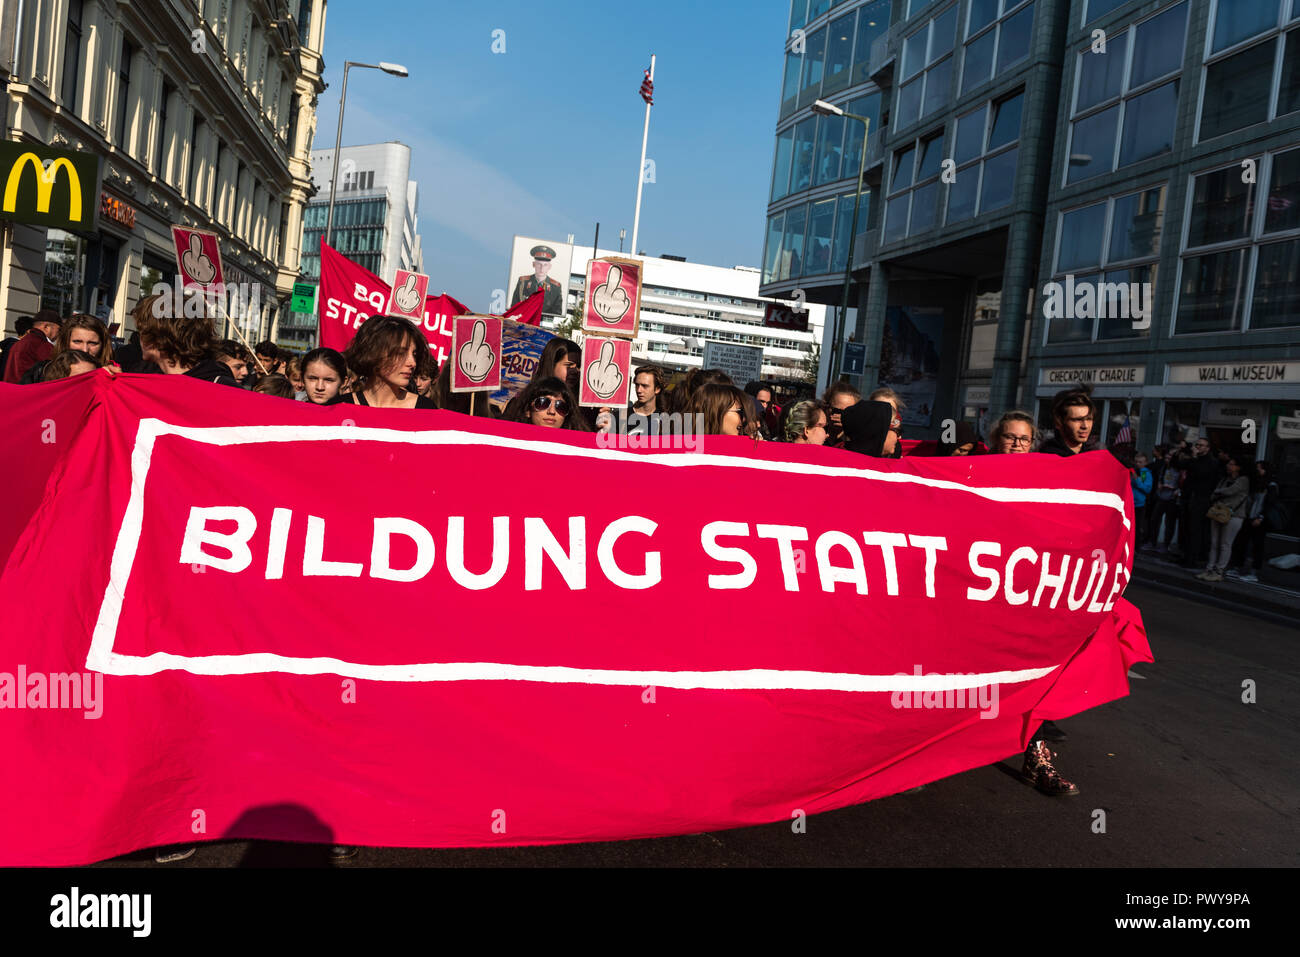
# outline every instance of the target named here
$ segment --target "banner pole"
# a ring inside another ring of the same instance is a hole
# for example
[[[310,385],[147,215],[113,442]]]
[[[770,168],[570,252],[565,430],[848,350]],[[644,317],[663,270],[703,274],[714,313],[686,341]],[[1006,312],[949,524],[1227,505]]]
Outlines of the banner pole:
[[[650,118],[651,104],[647,102],[646,107],[642,146],[640,162],[638,169],[638,178],[634,224],[630,253],[634,256],[639,255],[638,248],[639,223],[641,208],[644,177],[644,170],[648,138],[648,129]],[[649,78],[652,84],[655,72],[655,56],[652,53]]]
[[[268,374],[266,368],[261,361],[256,352],[250,344],[242,331],[238,322],[231,320],[225,308],[225,303],[218,300],[225,326],[234,330],[245,347],[253,357],[254,361],[261,370],[263,375]]]

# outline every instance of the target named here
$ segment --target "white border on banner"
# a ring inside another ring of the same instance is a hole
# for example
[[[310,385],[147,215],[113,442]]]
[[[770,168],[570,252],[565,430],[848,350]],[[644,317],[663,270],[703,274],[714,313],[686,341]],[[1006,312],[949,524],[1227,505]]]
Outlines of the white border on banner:
[[[86,669],[114,675],[141,676],[175,669],[203,675],[255,674],[260,673],[331,674],[362,679],[410,682],[500,680],[726,690],[832,690],[858,692],[950,690],[1033,681],[1054,672],[1058,666],[968,675],[871,675],[794,670],[748,669],[721,671],[626,671],[482,662],[423,663],[404,665],[368,665],[324,657],[305,658],[266,653],[186,657],[160,651],[146,656],[124,655],[113,650],[127,586],[133,568],[144,520],[144,490],[157,438],[170,435],[213,446],[274,442],[349,440],[403,443],[430,446],[487,446],[565,456],[688,467],[725,467],[910,484],[970,493],[994,502],[1106,507],[1116,509],[1129,530],[1122,497],[1112,493],[1081,489],[983,488],[907,474],[793,462],[771,462],[707,453],[636,453],[618,450],[587,448],[453,430],[407,431],[372,427],[255,425],[215,427],[178,426],[153,418],[141,418],[131,458],[131,492],[111,558],[110,574],[86,659]]]

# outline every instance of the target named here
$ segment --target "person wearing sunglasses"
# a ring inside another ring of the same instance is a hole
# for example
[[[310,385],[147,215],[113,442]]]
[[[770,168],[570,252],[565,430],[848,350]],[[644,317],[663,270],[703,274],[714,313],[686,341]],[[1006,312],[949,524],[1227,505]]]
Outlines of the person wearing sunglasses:
[[[591,431],[589,424],[581,413],[574,395],[565,382],[555,377],[548,377],[529,384],[520,395],[514,420],[546,428],[563,429],[578,431]]]
[[[698,421],[703,425],[699,434],[736,436],[752,434],[751,426],[752,418],[750,399],[743,391],[733,385],[710,383],[695,390],[686,409],[687,414],[702,416]]]
[[[990,449],[997,454],[1023,454],[1033,452],[1037,435],[1037,431],[1033,418],[1029,413],[1019,410],[1013,410],[1004,413],[996,422],[990,434]]]

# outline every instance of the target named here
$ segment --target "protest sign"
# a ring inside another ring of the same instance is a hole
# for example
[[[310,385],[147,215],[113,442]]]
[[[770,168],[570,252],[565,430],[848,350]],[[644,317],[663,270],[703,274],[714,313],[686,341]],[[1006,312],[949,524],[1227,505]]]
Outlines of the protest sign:
[[[524,388],[531,379],[545,347],[555,335],[535,325],[531,325],[504,318],[502,325],[501,387],[489,396],[493,401],[504,404]]]
[[[598,335],[635,337],[638,328],[641,297],[641,263],[636,260],[613,257],[591,261],[588,265],[583,331]]]
[[[390,291],[386,314],[410,319],[419,324],[423,319],[423,309],[427,296],[429,277],[425,274],[399,269],[396,273],[394,284]]]
[[[183,288],[200,287],[204,293],[221,294],[225,285],[218,237],[215,233],[173,225],[171,229],[178,270],[181,276]]]
[[[630,381],[631,341],[627,339],[602,338],[588,335],[584,339],[582,347],[579,405],[587,407],[615,407],[625,405]]]
[[[451,378],[451,392],[494,391],[499,388],[502,352],[502,319],[493,316],[468,315],[456,317],[453,328],[453,364]]]
[[[345,350],[362,322],[372,315],[382,314],[391,292],[389,285],[374,274],[343,256],[322,241],[321,246],[318,327],[320,345],[341,351]],[[452,352],[452,320],[455,316],[469,314],[472,310],[446,293],[436,296],[426,296],[423,316],[416,323],[428,342],[435,361],[441,366]],[[540,322],[543,295],[539,292],[510,309],[506,316],[520,322],[536,325]]]
[[[0,749],[23,785],[0,789],[0,865],[80,865],[157,845],[243,838],[414,847],[518,845],[641,838],[784,821],[884,796],[1022,752],[1042,719],[1061,719],[1127,694],[1127,668],[1151,658],[1138,612],[1121,597],[1133,562],[1130,476],[1109,454],[879,460],[827,448],[704,435],[700,453],[600,449],[597,436],[440,412],[286,403],[182,376],[115,375],[101,370],[58,383],[0,387],[5,421],[40,422],[50,396],[63,410],[53,456],[36,428],[0,429],[0,456],[28,475],[21,488],[76,491],[19,496],[15,546],[0,558],[7,664],[0,663]],[[695,628],[609,630],[663,608]],[[211,610],[228,608],[293,627],[241,628]],[[484,494],[485,475],[523,481],[525,494]],[[430,479],[430,487],[377,498],[357,490],[409,488],[412,474]],[[654,489],[654,495],[582,494],[582,490]]]
[[[763,352],[762,347],[739,345],[708,340],[705,344],[703,360],[703,369],[719,369],[726,373],[737,387],[742,389],[751,381],[762,379],[762,366]]]

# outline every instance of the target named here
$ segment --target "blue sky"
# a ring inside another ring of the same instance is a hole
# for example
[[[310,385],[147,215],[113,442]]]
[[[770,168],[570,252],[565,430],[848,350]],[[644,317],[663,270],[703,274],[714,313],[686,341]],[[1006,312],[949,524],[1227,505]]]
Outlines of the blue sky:
[[[717,266],[760,265],[782,66],[782,39],[790,12],[786,0],[670,0],[640,5],[564,0],[547,3],[390,0],[332,0],[327,9],[324,50],[328,88],[319,98],[315,149],[334,147],[343,61],[403,63],[411,76],[402,80],[371,69],[350,71],[343,145],[399,140],[412,147],[413,176],[420,186],[420,227],[431,290],[448,291],[474,310],[487,311],[494,289],[506,286],[511,238],[515,233],[590,244],[595,223],[600,222],[602,247],[617,249],[620,227],[631,237],[644,105],[636,91],[653,52],[658,58],[647,158],[655,160],[656,182],[645,184],[639,245],[650,256],[669,253]],[[493,30],[504,30],[505,53],[493,54]]]

